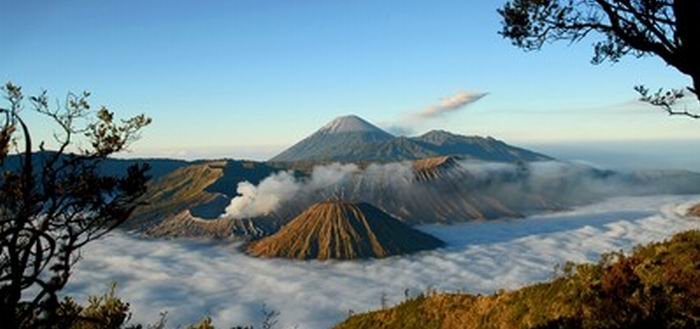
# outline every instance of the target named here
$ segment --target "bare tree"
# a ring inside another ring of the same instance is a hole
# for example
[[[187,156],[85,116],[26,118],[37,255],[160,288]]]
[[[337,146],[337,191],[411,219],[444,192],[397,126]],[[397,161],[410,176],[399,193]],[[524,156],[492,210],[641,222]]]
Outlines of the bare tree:
[[[8,82],[2,89],[8,107],[0,107],[0,161],[3,165],[0,175],[0,316],[3,328],[55,327],[59,305],[59,291],[65,286],[78,259],[81,248],[109,232],[125,221],[139,202],[139,198],[145,191],[147,165],[132,165],[122,177],[102,176],[99,172],[99,165],[110,155],[123,150],[138,137],[141,129],[150,123],[150,119],[142,115],[125,120],[114,120],[114,114],[104,107],[94,112],[88,102],[89,93],[77,95],[69,94],[63,105],[50,106],[46,91],[28,99],[31,109],[49,119],[60,128],[55,135],[56,150],[46,151],[43,141],[38,147],[39,154],[35,152],[31,131],[22,114],[26,101],[20,87]],[[81,147],[76,140],[84,140],[87,146]],[[8,160],[17,160],[15,166]]]
[[[261,325],[262,329],[274,329],[277,324],[278,324],[279,320],[280,312],[274,309],[269,309],[266,304],[263,304],[261,308],[261,312],[263,316],[263,320]]]
[[[597,64],[607,61],[615,62],[627,54],[639,57],[651,55],[659,57],[666,63],[692,79],[692,85],[683,90],[662,90],[652,93],[643,85],[635,88],[641,95],[640,100],[659,107],[671,115],[679,115],[700,119],[700,113],[694,113],[687,110],[677,110],[673,107],[687,92],[693,95],[700,101],[700,49],[700,1],[694,0],[511,0],[498,10],[503,19],[500,34],[506,38],[510,39],[515,46],[528,50],[539,50],[545,43],[563,40],[576,43],[593,34],[602,37],[594,43],[594,55],[591,63]]]

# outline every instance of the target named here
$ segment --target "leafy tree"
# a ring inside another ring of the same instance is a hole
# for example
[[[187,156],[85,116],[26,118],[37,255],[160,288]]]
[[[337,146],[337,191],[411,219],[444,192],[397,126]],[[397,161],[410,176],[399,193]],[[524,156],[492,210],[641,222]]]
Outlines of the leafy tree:
[[[510,0],[498,11],[503,19],[500,34],[506,38],[510,39],[515,46],[528,50],[539,50],[545,43],[563,40],[571,42],[578,42],[590,35],[597,35],[602,37],[594,43],[594,55],[591,63],[597,64],[607,61],[615,62],[627,55],[639,57],[651,55],[659,57],[666,63],[691,78],[693,84],[685,89],[660,90],[651,93],[648,88],[639,85],[635,88],[641,95],[641,100],[661,108],[671,115],[682,115],[700,120],[700,113],[694,113],[685,109],[679,110],[674,106],[687,92],[693,95],[700,101],[700,13],[700,1],[694,0]]]
[[[49,153],[41,142],[36,154],[31,131],[24,115],[26,99],[20,87],[8,82],[2,89],[8,107],[0,107],[0,164],[4,164],[0,176],[0,317],[3,328],[56,327],[61,324],[58,292],[65,286],[78,259],[81,248],[109,232],[125,221],[139,203],[139,198],[145,191],[147,165],[132,165],[122,177],[102,176],[98,170],[100,163],[110,155],[123,150],[138,137],[140,130],[151,122],[142,114],[126,120],[116,120],[113,113],[103,107],[94,112],[88,102],[89,92],[78,95],[69,94],[64,105],[50,106],[47,92],[28,98],[31,109],[56,124],[60,130],[54,135],[57,148]],[[14,167],[9,162],[10,158],[19,159]]]

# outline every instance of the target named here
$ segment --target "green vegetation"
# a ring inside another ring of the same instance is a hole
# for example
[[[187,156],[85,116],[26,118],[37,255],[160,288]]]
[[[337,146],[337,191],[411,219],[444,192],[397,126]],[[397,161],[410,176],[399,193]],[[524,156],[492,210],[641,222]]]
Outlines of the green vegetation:
[[[105,235],[127,220],[137,206],[146,190],[148,165],[134,163],[118,176],[105,176],[100,169],[109,156],[127,149],[130,144],[139,138],[140,131],[152,121],[142,114],[120,121],[106,106],[96,110],[90,105],[88,92],[68,95],[64,104],[54,105],[45,91],[35,96],[26,96],[20,87],[8,81],[0,90],[6,104],[0,104],[0,321],[2,328],[54,328],[64,318],[60,316],[59,293],[69,281],[82,248]],[[24,121],[35,114],[58,129],[48,143],[35,139],[34,130],[38,121]],[[15,166],[4,167],[4,162],[12,154],[15,158]]]
[[[687,106],[681,107],[680,101],[686,96],[691,96],[700,102],[700,62],[696,61],[700,54],[697,35],[700,23],[697,19],[700,10],[700,2],[693,0],[646,0],[642,1],[616,0],[573,1],[568,0],[510,0],[498,11],[502,18],[502,29],[499,34],[511,41],[515,46],[527,50],[539,50],[546,44],[556,41],[565,41],[575,43],[592,37],[594,54],[591,62],[596,65],[605,62],[614,63],[629,55],[636,57],[655,56],[691,79],[693,84],[683,89],[660,90],[653,92],[643,86],[636,86],[635,90],[640,94],[639,100],[658,107],[671,115],[678,115],[700,120],[700,113],[688,111]]]
[[[163,312],[156,322],[144,325],[130,323],[131,315],[130,304],[120,299],[115,292],[117,285],[113,284],[107,292],[100,296],[90,296],[85,306],[78,304],[74,299],[67,297],[61,301],[58,312],[57,322],[53,323],[51,328],[74,329],[163,329],[172,327],[167,324],[167,313]],[[263,305],[261,311],[263,318],[259,328],[266,329],[274,329],[277,325],[280,312],[270,309]],[[200,321],[184,328],[191,329],[215,329],[211,317],[205,316]],[[254,329],[254,326],[235,326],[226,328],[235,329]],[[172,328],[182,328],[181,324]]]
[[[669,328],[700,328],[700,230],[677,234],[668,241],[637,247],[630,256],[617,252],[604,255],[598,263],[577,265],[567,263],[562,274],[548,282],[534,285],[510,292],[501,292],[488,296],[446,293],[426,294],[406,301],[392,308],[353,316],[337,326],[336,329],[367,328],[422,328]]]
[[[116,285],[112,285],[111,289],[103,295],[99,296],[90,296],[85,306],[79,304],[73,299],[69,297],[64,298],[60,305],[58,315],[59,322],[53,324],[55,328],[78,329],[141,329],[145,328],[150,329],[162,329],[166,328],[166,313],[161,313],[160,319],[154,323],[145,326],[141,324],[130,324],[131,314],[130,309],[130,305],[116,296],[115,291]],[[211,319],[207,317],[196,324],[187,327],[193,329],[199,329],[214,328],[211,323]]]

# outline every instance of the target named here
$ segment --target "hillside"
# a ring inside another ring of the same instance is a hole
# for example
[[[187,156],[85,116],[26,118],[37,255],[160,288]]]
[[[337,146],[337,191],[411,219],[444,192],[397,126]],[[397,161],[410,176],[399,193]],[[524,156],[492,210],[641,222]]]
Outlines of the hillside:
[[[432,131],[417,137],[396,137],[384,131],[361,118],[353,115],[338,117],[312,134],[269,160],[271,162],[327,162],[331,161],[350,162],[387,162],[420,159],[430,157],[454,155],[472,159],[503,162],[551,160],[550,157],[523,149],[511,146],[503,142],[490,137],[466,136],[457,135],[444,131]]]
[[[485,161],[504,162],[527,161],[540,161],[553,160],[551,157],[531,151],[509,145],[502,141],[490,137],[468,136],[458,135],[442,130],[433,130],[420,136],[412,138],[412,140],[435,154],[444,156],[453,155],[472,159],[476,159]]]
[[[281,228],[279,232],[261,240],[252,242],[247,248],[249,254],[260,257],[277,257],[299,259],[342,259],[379,258],[437,248],[443,245],[441,241],[429,235],[411,228],[373,206],[366,203],[349,203],[337,201],[329,201],[315,204]]]
[[[691,216],[700,217],[700,204],[697,204],[689,209],[688,214]]]
[[[184,210],[178,214],[166,217],[163,221],[145,231],[147,235],[155,237],[180,238],[213,239],[237,239],[246,240],[258,238],[271,234],[277,227],[273,220],[253,219],[236,219],[228,218],[204,219],[193,216],[190,210]]]
[[[567,267],[564,274],[550,281],[509,292],[501,292],[488,296],[450,293],[428,294],[413,298],[391,308],[353,316],[334,328],[339,329],[379,328],[384,329],[418,329],[497,328],[501,329],[522,328],[700,328],[700,231],[691,231],[675,235],[671,240],[639,247],[630,255],[611,254],[603,257],[599,264],[586,264]]]
[[[417,160],[412,163],[416,181],[428,181],[440,178],[448,175],[450,171],[459,166],[459,159],[452,156],[442,156],[438,157],[434,157]]]
[[[190,211],[193,216],[208,219],[212,219],[218,217],[229,203],[230,198],[236,195],[237,182],[248,181],[256,184],[277,170],[264,164],[248,161],[222,160],[196,163],[178,169],[162,177],[152,180],[148,184],[147,194],[142,198],[147,204],[136,209],[133,215],[123,226],[128,229],[146,229],[159,223],[186,210]]]
[[[395,137],[364,120],[356,116],[344,116],[335,119],[319,129],[311,135],[269,160],[273,162],[318,161],[330,160],[343,161],[363,157],[364,154],[360,154],[358,149],[365,145],[370,145],[379,144],[390,141]]]

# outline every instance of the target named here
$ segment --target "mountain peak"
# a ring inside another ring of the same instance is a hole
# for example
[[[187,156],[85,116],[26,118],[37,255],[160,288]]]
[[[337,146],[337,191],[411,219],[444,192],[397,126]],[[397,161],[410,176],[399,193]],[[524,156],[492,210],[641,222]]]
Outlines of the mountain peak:
[[[359,132],[379,132],[383,133],[388,134],[379,128],[370,123],[356,115],[348,115],[342,116],[336,118],[321,128],[319,131],[327,133],[336,133]]]
[[[439,129],[433,129],[435,130],[431,130],[423,134],[421,137],[436,136],[457,136],[457,135],[448,131]]]
[[[271,159],[272,162],[297,162],[330,161],[351,162],[374,161],[386,162],[390,161],[413,160],[429,157],[455,155],[489,161],[511,162],[516,160],[527,161],[549,160],[550,158],[540,154],[508,145],[503,142],[488,137],[464,136],[455,134],[442,130],[433,130],[417,137],[396,137],[355,115],[347,115],[336,118],[315,132]]]

